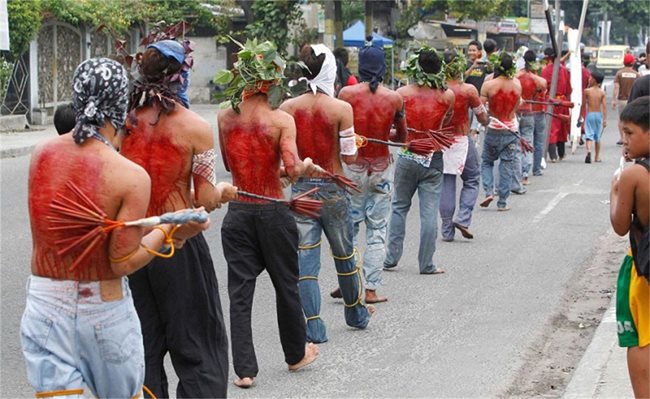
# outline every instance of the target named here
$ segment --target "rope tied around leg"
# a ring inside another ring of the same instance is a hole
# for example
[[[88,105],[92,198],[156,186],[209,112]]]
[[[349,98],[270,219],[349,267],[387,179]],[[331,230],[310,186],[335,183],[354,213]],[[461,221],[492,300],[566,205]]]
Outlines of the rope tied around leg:
[[[321,245],[322,241],[322,239],[316,243],[312,245],[308,245],[300,246],[297,248],[300,250],[305,250],[312,249],[316,248]]]
[[[354,303],[350,304],[345,303],[344,299],[344,306],[350,308],[354,307],[360,304],[362,300],[363,282],[361,276],[360,259],[357,259],[356,265],[354,270],[350,272],[341,273],[337,271],[337,276],[347,277],[357,275],[359,280],[359,284],[358,295],[357,299]],[[351,255],[347,256],[339,257],[332,254],[334,259],[343,261],[348,260],[354,257],[358,252],[356,246]]]

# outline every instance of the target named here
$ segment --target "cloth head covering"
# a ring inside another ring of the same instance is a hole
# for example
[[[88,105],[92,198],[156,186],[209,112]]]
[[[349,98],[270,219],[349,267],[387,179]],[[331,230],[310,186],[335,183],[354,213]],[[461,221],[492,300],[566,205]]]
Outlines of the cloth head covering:
[[[147,45],[147,48],[154,48],[167,58],[172,58],[182,65],[185,60],[185,50],[182,44],[175,40],[163,40]],[[189,85],[189,70],[185,70],[181,72],[183,78],[183,82],[176,92],[178,98],[186,108],[189,108],[189,100],[187,92]]]
[[[122,65],[113,60],[105,58],[92,58],[80,64],[76,69],[73,76],[72,100],[76,123],[73,132],[74,143],[80,144],[93,135],[99,134],[98,129],[104,125],[106,121],[111,122],[116,130],[121,129],[125,122],[128,104],[128,81],[127,74]]]
[[[383,49],[375,46],[366,46],[359,51],[359,74],[361,82],[369,82],[372,93],[376,90],[380,82],[382,82],[386,72],[386,64]]]
[[[337,75],[337,69],[336,60],[331,50],[323,44],[315,44],[310,46],[317,57],[321,54],[325,54],[325,59],[318,75],[313,80],[306,79],[307,83],[314,95],[316,94],[318,89],[320,90],[329,96],[334,97],[334,86]]]

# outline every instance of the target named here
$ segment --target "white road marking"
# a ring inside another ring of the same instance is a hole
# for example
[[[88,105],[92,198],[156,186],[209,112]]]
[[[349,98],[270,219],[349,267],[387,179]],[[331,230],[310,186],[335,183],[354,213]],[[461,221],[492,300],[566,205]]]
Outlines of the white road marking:
[[[564,192],[560,192],[553,198],[545,208],[534,217],[532,223],[537,223],[540,221],[556,207],[561,200],[566,197],[569,193]]]

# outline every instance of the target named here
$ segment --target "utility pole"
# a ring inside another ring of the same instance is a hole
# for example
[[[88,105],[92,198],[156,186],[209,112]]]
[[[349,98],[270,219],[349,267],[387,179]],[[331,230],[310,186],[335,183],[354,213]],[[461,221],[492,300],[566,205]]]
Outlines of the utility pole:
[[[336,47],[344,47],[343,40],[343,26],[342,5],[341,0],[334,0],[334,26],[336,41]]]
[[[373,29],[373,0],[365,0],[365,35],[366,37],[372,35]]]
[[[323,44],[330,48],[334,48],[334,33],[335,35],[334,26],[334,15],[335,17],[334,2],[332,1],[324,1],[325,15],[325,30],[323,40]]]
[[[560,8],[560,0],[555,0],[555,26],[549,30],[553,44],[555,56],[550,90],[549,95],[549,99],[553,100],[556,96],[561,54],[563,35],[561,28],[559,30],[561,13]],[[547,141],[544,153],[545,155],[547,152],[550,139],[550,135],[552,120],[552,116],[554,109],[552,102],[548,107],[548,113],[546,117],[546,133]],[[552,37],[556,32],[557,38]]]

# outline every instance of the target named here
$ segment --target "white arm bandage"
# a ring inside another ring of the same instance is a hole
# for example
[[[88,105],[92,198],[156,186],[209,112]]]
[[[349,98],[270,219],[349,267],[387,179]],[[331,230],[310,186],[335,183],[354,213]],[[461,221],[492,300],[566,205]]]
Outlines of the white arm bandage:
[[[210,149],[201,153],[193,155],[192,162],[192,173],[202,177],[215,187],[216,187],[215,163],[216,157],[216,153],[214,149]]]
[[[478,115],[486,112],[486,108],[485,108],[484,104],[480,104],[479,106],[471,108],[473,109],[471,110],[475,113],[474,114]]]
[[[349,128],[339,132],[340,151],[341,155],[346,155],[351,156],[357,154],[356,137],[355,139],[354,127]]]

